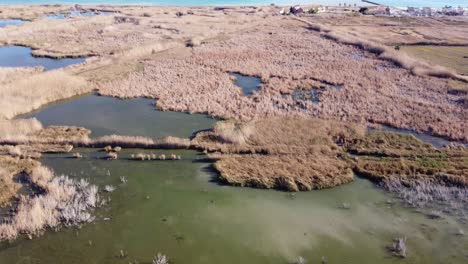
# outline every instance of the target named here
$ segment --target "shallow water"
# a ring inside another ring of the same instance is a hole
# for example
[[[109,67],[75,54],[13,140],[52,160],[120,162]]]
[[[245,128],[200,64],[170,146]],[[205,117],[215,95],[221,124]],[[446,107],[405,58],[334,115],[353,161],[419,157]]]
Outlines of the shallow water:
[[[257,77],[250,76],[246,76],[238,73],[232,73],[231,75],[236,78],[235,82],[234,82],[236,86],[240,87],[245,95],[252,95],[254,91],[258,91],[260,87],[261,81],[261,79]]]
[[[422,133],[418,133],[412,130],[402,129],[395,128],[387,126],[382,126],[381,130],[400,133],[405,134],[409,134],[414,136],[420,140],[426,143],[431,144],[435,147],[437,148],[441,148],[451,144],[452,143],[459,144],[463,144],[458,142],[452,141],[439,137],[432,136],[428,134]],[[467,146],[467,143],[463,145]],[[381,129],[376,129],[379,130]]]
[[[14,26],[23,24],[25,22],[24,20],[16,19],[0,19],[0,28],[4,27],[8,25],[10,25]]]
[[[211,128],[216,120],[206,115],[164,111],[156,111],[153,99],[147,99],[143,98],[122,100],[116,98],[93,95],[88,95],[49,105],[34,112],[20,117],[36,117],[44,126],[55,125],[68,125],[81,126],[92,130],[92,136],[97,137],[105,135],[115,134],[137,136],[143,136],[157,138],[167,136],[190,137],[194,131]]]
[[[92,11],[87,12],[83,12],[80,10],[74,10],[67,13],[63,13],[48,15],[45,17],[48,19],[64,19],[72,17],[80,17],[78,16],[85,17],[91,17],[101,15],[107,15],[114,14],[111,12],[99,12],[101,11],[95,12],[90,12]]]
[[[75,58],[55,59],[40,57],[34,57],[31,53],[32,49],[28,47],[16,46],[5,46],[0,48],[0,67],[28,67],[41,66],[45,68],[45,70],[51,70],[65,67],[70,65],[84,62],[86,60],[83,58]]]
[[[3,243],[0,247],[0,263],[128,263],[136,260],[140,263],[150,263],[152,256],[160,252],[166,254],[176,263],[236,263],[289,263],[298,256],[302,256],[310,263],[320,263],[322,257],[330,263],[364,264],[387,263],[465,263],[468,246],[468,237],[455,235],[460,228],[466,233],[466,226],[461,226],[449,218],[442,220],[431,220],[422,215],[389,203],[389,197],[366,180],[357,179],[354,183],[328,190],[300,193],[293,195],[277,191],[221,186],[211,181],[215,175],[208,168],[209,164],[200,161],[204,156],[192,151],[152,151],[156,153],[174,153],[182,155],[182,161],[133,161],[124,159],[133,153],[142,151],[125,149],[119,156],[120,160],[109,161],[98,158],[106,154],[90,149],[79,149],[85,158],[79,160],[67,158],[72,154],[56,155],[46,155],[41,161],[58,173],[87,178],[102,187],[108,183],[118,188],[111,194],[102,193],[102,197],[111,197],[111,203],[95,212],[98,217],[95,223],[87,225],[79,229],[67,229],[60,232],[48,231],[41,237],[32,240],[22,239],[12,243]],[[396,236],[407,236],[408,259],[400,259],[389,254],[386,249]],[[350,203],[350,209],[340,209],[343,202]],[[121,175],[129,179],[125,185],[120,182]],[[127,256],[122,259],[117,257],[122,249]]]
[[[465,263],[468,252],[468,236],[456,235],[461,231],[466,234],[468,230],[466,225],[447,215],[441,220],[432,220],[423,214],[401,206],[393,197],[374,186],[371,182],[359,178],[353,183],[331,189],[293,194],[278,191],[222,186],[216,182],[217,175],[212,169],[212,164],[204,162],[205,156],[192,150],[153,150],[123,149],[118,160],[110,161],[103,159],[106,153],[95,149],[74,149],[83,155],[83,159],[73,159],[71,154],[45,154],[41,162],[59,174],[88,179],[102,189],[106,184],[117,187],[113,193],[101,193],[102,198],[111,198],[110,204],[96,210],[97,221],[79,228],[65,229],[59,232],[47,231],[43,236],[30,240],[23,238],[11,243],[0,243],[0,263],[136,263],[150,263],[153,256],[160,252],[165,254],[175,263],[207,264],[270,263],[290,263],[300,255],[310,263],[320,263],[323,259],[330,263],[365,264],[409,263],[414,264]],[[169,131],[186,135],[198,128],[204,128],[215,121],[204,116],[155,111],[150,99],[121,100],[91,95],[49,106],[33,114],[44,122],[94,126],[98,135],[114,131],[124,134],[159,136]],[[408,259],[399,259],[387,251],[394,238],[407,236]],[[181,155],[183,160],[171,161],[136,161],[128,159],[135,153]],[[200,118],[208,124],[195,122]],[[121,177],[128,179],[124,185],[121,181]],[[349,209],[343,209],[343,204],[349,205]],[[118,257],[123,250],[125,257]]]

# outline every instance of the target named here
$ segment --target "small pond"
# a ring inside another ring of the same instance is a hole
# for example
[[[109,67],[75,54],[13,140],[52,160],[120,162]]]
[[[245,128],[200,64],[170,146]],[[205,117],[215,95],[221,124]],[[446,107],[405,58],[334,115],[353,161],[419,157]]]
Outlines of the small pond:
[[[68,125],[81,126],[92,130],[92,136],[97,137],[105,135],[114,134],[137,136],[143,136],[157,138],[167,136],[189,137],[195,131],[211,128],[216,121],[216,119],[211,118],[207,115],[165,111],[156,111],[154,104],[155,100],[142,98],[122,100],[116,98],[94,95],[88,95],[48,105],[41,109],[20,117],[36,117],[44,126],[55,125]]]
[[[102,15],[109,15],[114,14],[113,12],[101,11],[94,11],[78,10],[74,10],[66,13],[60,13],[48,15],[45,17],[48,19],[63,19],[75,17],[90,17]]]
[[[10,25],[14,26],[23,24],[25,22],[24,20],[16,19],[0,19],[0,28],[4,27],[8,25]]]
[[[54,59],[42,57],[34,57],[32,54],[32,49],[28,47],[16,46],[5,46],[0,48],[0,67],[28,67],[41,66],[45,68],[45,70],[51,70],[65,67],[70,65],[84,62],[86,60],[83,58],[76,58]]]
[[[234,83],[235,83],[235,85],[241,88],[244,94],[248,96],[253,94],[254,91],[258,91],[260,87],[261,81],[261,79],[257,77],[248,76],[237,73],[232,73],[231,75],[236,79]]]

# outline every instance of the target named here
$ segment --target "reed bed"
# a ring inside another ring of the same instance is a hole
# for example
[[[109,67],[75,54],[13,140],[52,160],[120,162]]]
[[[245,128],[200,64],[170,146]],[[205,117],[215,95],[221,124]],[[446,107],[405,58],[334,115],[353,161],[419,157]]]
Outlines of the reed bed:
[[[358,125],[315,119],[270,118],[241,123],[230,121],[222,121],[217,123],[212,131],[201,132],[191,141],[194,147],[205,150],[210,158],[216,160],[215,167],[220,173],[220,181],[231,185],[261,188],[271,188],[292,191],[309,191],[313,189],[329,188],[354,181],[353,164],[346,156],[344,150],[340,145],[364,135],[363,129]]]
[[[94,87],[83,78],[75,76],[62,70],[54,70],[56,71],[45,72],[33,74],[12,82],[0,83],[0,88],[2,92],[0,95],[0,118],[11,119],[17,115],[26,113],[39,108],[43,105],[52,102],[88,92]]]
[[[274,116],[283,117],[315,117],[345,121],[378,123],[468,142],[467,111],[457,100],[462,100],[463,95],[447,93],[447,87],[451,81],[449,79],[426,76],[418,76],[392,62],[379,58],[368,50],[390,56],[384,48],[363,44],[367,50],[351,45],[347,45],[322,37],[320,32],[312,31],[293,25],[283,25],[272,27],[265,27],[260,30],[242,32],[229,39],[215,42],[209,42],[193,48],[191,56],[168,58],[156,58],[146,61],[141,71],[132,73],[125,78],[100,84],[99,88],[100,94],[127,98],[143,96],[157,98],[157,107],[161,109],[197,113],[204,113],[222,118],[246,121]],[[245,75],[261,77],[262,83],[260,91],[249,97],[243,96],[239,88],[234,85],[230,77],[229,72],[238,72]],[[329,85],[341,85],[342,89],[326,89],[320,95],[319,102],[303,100],[294,100],[290,95],[298,88],[312,90],[325,88]],[[402,67],[407,62],[401,61]]]

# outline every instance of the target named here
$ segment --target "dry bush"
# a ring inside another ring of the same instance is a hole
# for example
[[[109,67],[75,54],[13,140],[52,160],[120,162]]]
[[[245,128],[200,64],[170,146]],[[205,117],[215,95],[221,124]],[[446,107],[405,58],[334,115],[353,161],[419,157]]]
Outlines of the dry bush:
[[[218,135],[221,139],[223,143],[226,143],[240,145],[244,145],[248,139],[253,133],[253,124],[250,122],[244,123],[240,123],[232,121],[224,121],[222,122],[217,122],[214,127],[214,133]]]
[[[90,222],[94,219],[88,211],[98,205],[98,190],[96,186],[90,184],[84,180],[77,181],[64,176],[55,177],[50,170],[39,166],[32,170],[30,178],[31,183],[43,189],[44,193],[34,197],[21,199],[14,215],[4,223],[0,224],[0,240],[13,240],[21,233],[32,235],[37,235],[46,228],[56,228],[61,224],[69,226]]]
[[[21,186],[20,184],[14,182],[13,179],[13,175],[9,172],[4,169],[5,168],[0,168],[0,206],[5,206],[12,198],[16,196],[16,192],[17,193]]]
[[[23,172],[30,172],[34,167],[38,166],[38,162],[28,158],[24,159],[21,159],[17,157],[13,157],[6,155],[0,155],[0,206],[4,206],[8,204],[16,195],[18,191],[21,186],[13,181],[13,177]]]
[[[28,145],[0,145],[0,155],[7,155],[12,157],[25,158],[30,158],[37,159],[41,157],[41,151],[36,146]]]

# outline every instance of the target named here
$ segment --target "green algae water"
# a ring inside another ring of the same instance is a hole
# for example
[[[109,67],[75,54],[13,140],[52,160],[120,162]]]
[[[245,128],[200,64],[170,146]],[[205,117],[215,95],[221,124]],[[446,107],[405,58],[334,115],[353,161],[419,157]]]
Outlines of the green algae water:
[[[24,237],[12,242],[0,242],[0,263],[151,263],[153,257],[159,252],[168,256],[172,263],[205,264],[255,264],[270,263],[276,264],[296,263],[300,256],[309,263],[384,264],[410,264],[467,263],[468,256],[468,231],[466,221],[454,218],[444,212],[442,219],[429,219],[426,214],[402,207],[397,200],[368,181],[358,178],[353,183],[331,189],[292,194],[278,191],[235,187],[220,185],[212,163],[207,162],[204,154],[191,150],[153,150],[123,149],[118,160],[104,160],[105,152],[97,149],[75,149],[83,155],[83,159],[73,159],[71,154],[45,154],[40,162],[57,173],[76,178],[85,178],[102,189],[108,184],[117,188],[111,193],[100,191],[101,198],[111,201],[94,211],[95,221],[80,228],[63,228],[59,231],[47,230],[43,235],[30,240]],[[106,97],[84,96],[74,100],[51,105],[28,115],[36,117],[46,125],[80,125],[93,129],[94,136],[112,133],[157,137],[163,135],[188,136],[194,131],[211,127],[214,120],[206,116],[156,111],[150,99],[120,100]],[[135,153],[181,155],[181,160],[168,160],[136,161],[129,158]],[[407,259],[394,256],[389,250],[395,238],[407,238]]]
[[[211,164],[204,162],[204,155],[191,150],[164,151],[148,150],[143,152],[169,155],[173,153],[182,156],[182,161],[135,161],[129,159],[130,154],[143,151],[127,149],[121,152],[118,160],[110,161],[102,159],[105,153],[94,149],[78,149],[83,155],[83,159],[71,159],[71,154],[45,155],[42,160],[43,164],[53,169],[56,173],[78,178],[86,178],[99,186],[111,185],[117,188],[113,193],[101,192],[101,198],[110,198],[110,203],[94,211],[96,221],[80,228],[63,229],[59,232],[47,231],[41,236],[32,240],[20,239],[14,242],[0,244],[0,263],[150,263],[153,256],[160,252],[166,255],[175,263],[233,263],[291,263],[300,255],[310,263],[347,263],[351,264],[400,263],[466,263],[468,246],[467,236],[457,235],[461,230],[466,233],[466,226],[448,217],[441,220],[432,220],[423,215],[390,202],[391,198],[367,180],[358,179],[353,183],[333,189],[292,194],[277,191],[223,186],[215,183],[216,174],[210,168]],[[386,248],[392,244],[392,238],[407,236],[408,257],[404,259],[391,255]],[[349,209],[341,208],[343,203],[348,203]],[[121,177],[126,177],[127,183],[121,183]]]

